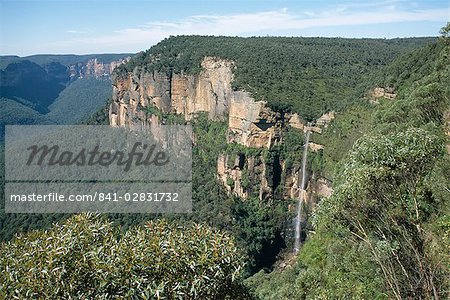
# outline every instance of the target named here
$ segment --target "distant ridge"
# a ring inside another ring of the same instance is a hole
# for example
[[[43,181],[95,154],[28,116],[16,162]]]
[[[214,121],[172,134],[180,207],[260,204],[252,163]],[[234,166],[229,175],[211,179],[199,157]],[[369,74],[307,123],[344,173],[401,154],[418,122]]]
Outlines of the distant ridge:
[[[117,54],[88,54],[84,55],[66,54],[38,54],[29,56],[19,57],[21,56],[10,55],[0,56],[0,69],[3,69],[7,67],[7,65],[13,62],[18,61],[28,60],[42,66],[53,62],[57,62],[63,65],[68,66],[79,63],[85,62],[91,59],[97,58],[98,61],[102,63],[110,63],[118,60],[124,57],[131,57],[136,54],[130,53],[119,53]]]

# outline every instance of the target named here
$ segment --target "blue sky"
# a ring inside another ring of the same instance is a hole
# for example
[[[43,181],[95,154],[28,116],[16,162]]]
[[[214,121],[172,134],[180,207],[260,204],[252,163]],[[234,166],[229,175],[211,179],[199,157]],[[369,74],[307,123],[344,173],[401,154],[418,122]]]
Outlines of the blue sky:
[[[185,0],[148,1],[69,0],[33,1],[11,0],[0,0],[0,54],[28,55],[42,53],[71,53],[76,54],[99,53],[136,52],[147,49],[161,40],[172,35],[189,34],[242,36],[263,36],[267,35],[300,36],[378,37],[387,38],[421,36],[437,36],[440,28],[450,20],[450,0],[418,0],[407,1],[403,0],[343,1],[324,0],[294,1],[272,0],[191,1]]]

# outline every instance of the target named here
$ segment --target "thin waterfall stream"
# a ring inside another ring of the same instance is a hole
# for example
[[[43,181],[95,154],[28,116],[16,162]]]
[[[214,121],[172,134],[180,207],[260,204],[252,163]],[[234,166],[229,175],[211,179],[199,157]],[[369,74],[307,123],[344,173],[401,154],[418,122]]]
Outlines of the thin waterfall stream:
[[[302,168],[301,171],[301,183],[299,187],[299,196],[297,210],[297,215],[295,219],[295,233],[294,252],[298,254],[299,248],[300,250],[301,242],[302,220],[301,220],[303,212],[303,205],[305,201],[305,196],[306,174],[306,166],[307,160],[308,148],[310,133],[310,128],[311,124],[308,122],[305,138],[305,142],[303,146]],[[300,180],[300,175],[299,178]]]

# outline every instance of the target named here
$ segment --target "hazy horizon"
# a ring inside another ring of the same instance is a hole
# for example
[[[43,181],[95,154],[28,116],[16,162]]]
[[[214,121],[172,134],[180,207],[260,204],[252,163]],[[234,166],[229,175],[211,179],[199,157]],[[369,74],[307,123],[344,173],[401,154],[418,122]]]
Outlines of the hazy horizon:
[[[72,56],[70,55],[78,56],[101,55],[121,55],[119,54],[128,55],[133,55],[138,53],[144,51],[148,50],[151,46],[150,47],[136,52],[113,52],[81,53],[37,53],[25,55],[9,54],[0,54],[0,57],[15,57],[24,58],[36,56]],[[300,36],[297,38],[328,38],[332,39],[332,38],[355,39],[374,39],[381,40],[379,39],[391,40],[400,39],[423,38],[439,38],[439,34],[434,36],[419,36],[387,38],[369,38],[363,37],[349,38],[337,37],[339,36],[332,37],[310,36]],[[254,37],[262,38],[267,37],[288,37],[286,36],[269,36],[251,36]],[[162,41],[162,40],[155,43],[156,44]],[[252,38],[250,37],[242,37],[245,38]],[[201,35],[196,35],[199,36]]]
[[[448,1],[439,0],[431,1],[420,0],[416,1],[391,0],[369,1],[349,1],[345,2],[329,0],[313,1],[253,1],[239,2],[234,0],[228,1],[132,1],[125,2],[115,1],[19,1],[1,0],[0,55],[17,55],[22,57],[38,54],[72,54],[77,55],[107,53],[136,53],[147,49],[167,37],[179,35],[214,35],[247,37],[254,36],[334,37],[351,38],[380,38],[431,37],[439,35],[439,29],[445,25],[450,18]]]

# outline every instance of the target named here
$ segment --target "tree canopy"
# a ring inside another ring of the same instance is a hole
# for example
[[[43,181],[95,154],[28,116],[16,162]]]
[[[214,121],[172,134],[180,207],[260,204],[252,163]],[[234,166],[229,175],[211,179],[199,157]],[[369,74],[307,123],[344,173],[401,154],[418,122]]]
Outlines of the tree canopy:
[[[36,231],[21,235],[10,241],[0,245],[0,265],[3,270],[0,275],[0,297],[6,299],[21,298],[48,299],[204,299],[242,297],[238,280],[244,264],[243,258],[237,249],[233,238],[225,233],[197,223],[177,224],[161,219],[157,221],[151,221],[142,226],[132,228],[122,235],[119,230],[103,218],[90,214],[74,215],[64,223],[56,224],[49,231]]]
[[[267,101],[270,107],[276,110],[287,110],[299,113],[307,120],[313,120],[329,110],[341,110],[349,104],[359,99],[364,91],[360,86],[362,79],[390,62],[400,54],[436,40],[432,38],[393,39],[391,40],[379,39],[308,38],[282,37],[253,37],[249,38],[202,36],[179,36],[166,39],[144,52],[137,55],[129,62],[116,69],[116,73],[120,76],[132,71],[137,67],[149,71],[197,74],[201,69],[201,62],[205,56],[218,57],[236,62],[235,64],[233,88],[250,92],[255,99]]]

